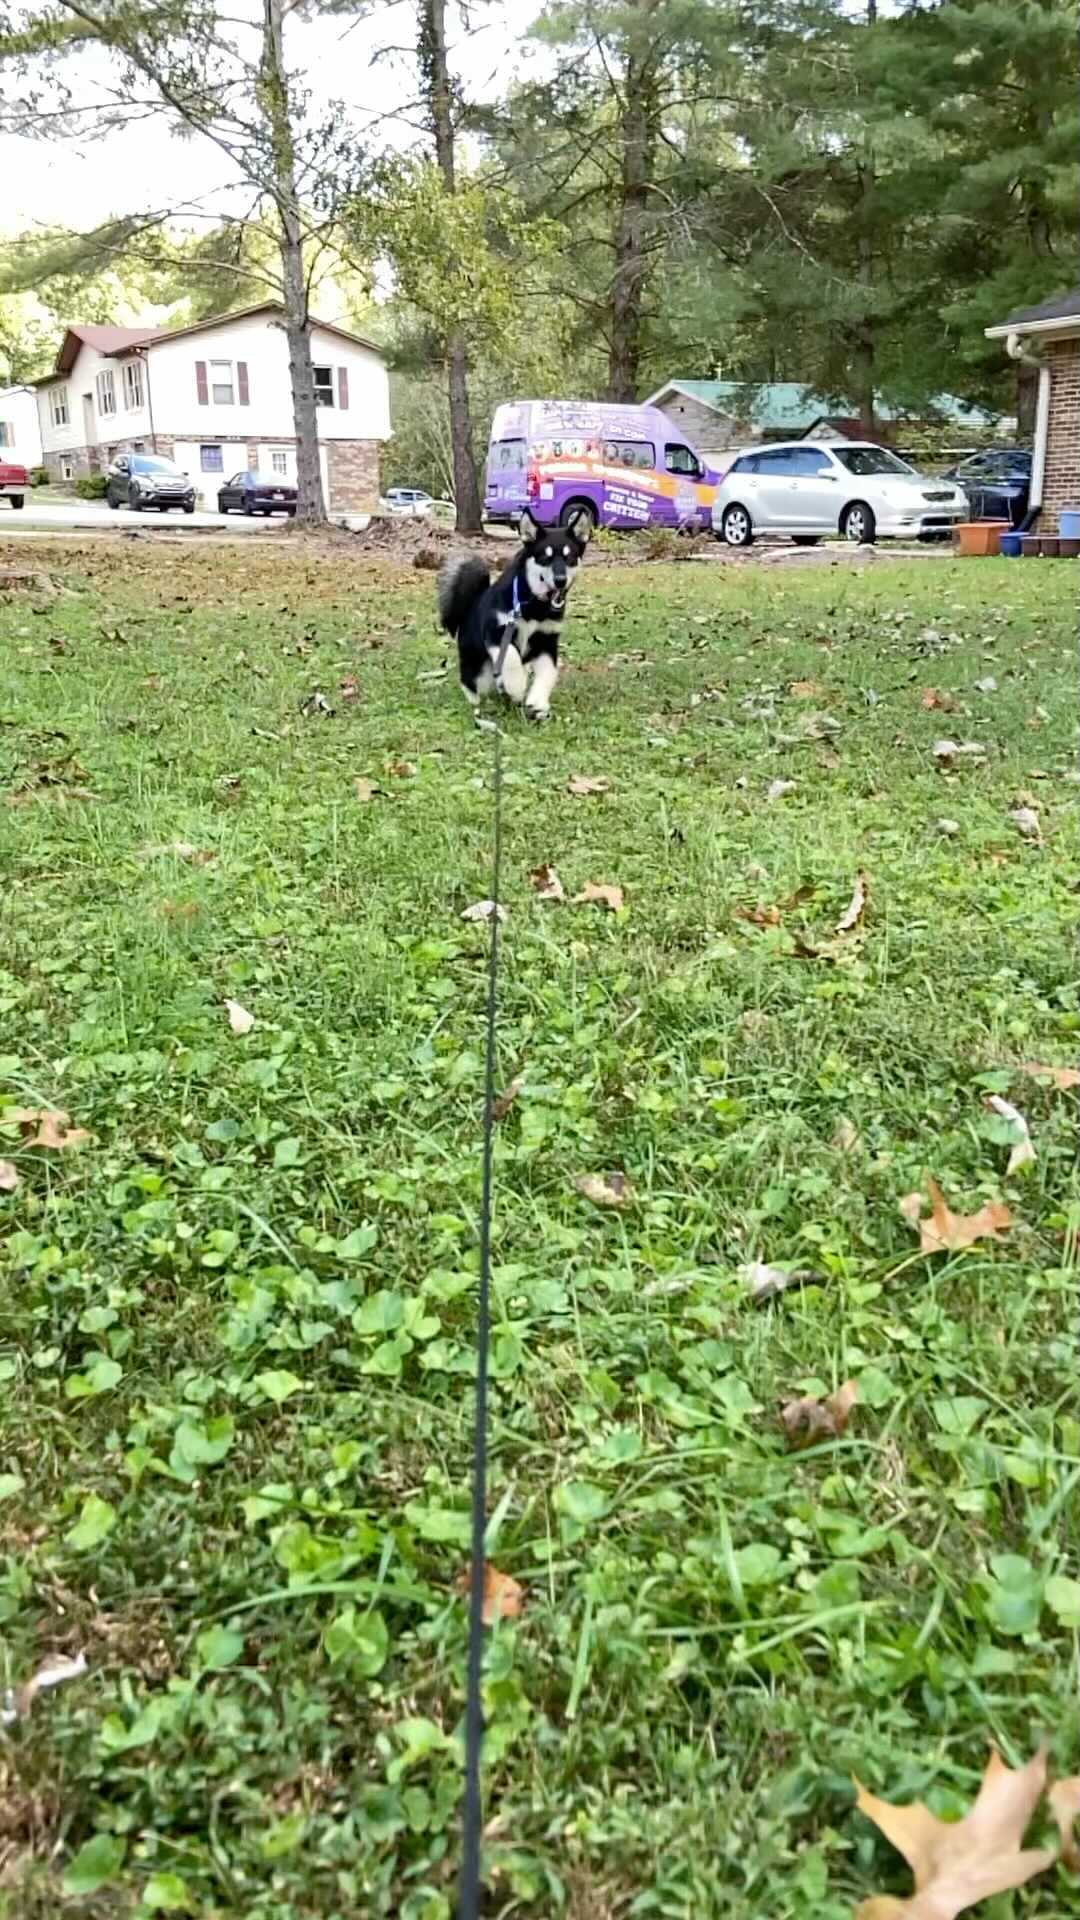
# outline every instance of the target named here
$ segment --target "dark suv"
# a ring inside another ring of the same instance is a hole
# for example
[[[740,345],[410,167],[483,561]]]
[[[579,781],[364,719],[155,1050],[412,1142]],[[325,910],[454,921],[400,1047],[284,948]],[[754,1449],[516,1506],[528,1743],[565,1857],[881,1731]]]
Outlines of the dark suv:
[[[195,511],[195,490],[191,479],[170,460],[160,456],[140,453],[118,455],[108,470],[106,496],[108,506],[114,509],[125,504],[136,512],[153,507],[163,512],[171,507],[180,507],[189,514]]]
[[[1024,448],[1007,447],[992,449],[972,455],[957,464],[943,477],[961,486],[967,495],[972,518],[1006,520],[1014,527],[1019,526],[1027,514],[1032,468],[1032,453]]]

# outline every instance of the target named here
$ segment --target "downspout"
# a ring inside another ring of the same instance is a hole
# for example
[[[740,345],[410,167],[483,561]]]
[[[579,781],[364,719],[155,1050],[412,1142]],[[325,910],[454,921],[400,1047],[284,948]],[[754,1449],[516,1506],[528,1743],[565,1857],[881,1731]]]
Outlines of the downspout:
[[[1012,332],[1005,339],[1006,352],[1013,361],[1037,369],[1039,376],[1032,469],[1028,509],[1024,524],[1025,529],[1034,524],[1042,505],[1048,434],[1051,377],[1049,367],[1035,355],[1026,350],[1018,333]]]

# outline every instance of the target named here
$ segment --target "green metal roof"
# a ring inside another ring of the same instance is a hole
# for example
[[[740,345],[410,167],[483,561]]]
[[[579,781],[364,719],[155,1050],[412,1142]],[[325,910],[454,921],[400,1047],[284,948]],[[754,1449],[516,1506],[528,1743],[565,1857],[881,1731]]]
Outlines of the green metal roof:
[[[720,413],[751,419],[759,429],[799,433],[821,417],[848,417],[853,409],[835,404],[798,382],[761,383],[676,378],[665,383],[649,401],[654,405],[662,394],[674,388]],[[949,395],[938,395],[929,408],[953,424],[972,426],[992,424],[992,416]],[[903,416],[883,402],[875,403],[876,416],[884,423]]]

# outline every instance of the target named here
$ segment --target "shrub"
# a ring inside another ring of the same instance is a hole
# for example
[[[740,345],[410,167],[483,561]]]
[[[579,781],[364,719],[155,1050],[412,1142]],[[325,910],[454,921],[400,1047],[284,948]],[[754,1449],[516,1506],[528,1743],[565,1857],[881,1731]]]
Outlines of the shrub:
[[[99,474],[81,475],[75,482],[75,493],[78,498],[86,500],[99,500],[105,497],[107,485],[106,476]]]
[[[29,478],[31,487],[36,488],[49,484],[50,477],[47,469],[43,466],[39,466],[30,470]]]

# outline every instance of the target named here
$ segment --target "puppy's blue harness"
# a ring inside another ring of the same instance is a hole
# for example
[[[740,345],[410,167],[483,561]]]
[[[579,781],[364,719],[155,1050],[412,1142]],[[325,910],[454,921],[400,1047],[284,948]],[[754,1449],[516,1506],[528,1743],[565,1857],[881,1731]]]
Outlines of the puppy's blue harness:
[[[521,610],[519,584],[519,577],[515,571],[513,582],[511,614],[503,629],[495,670],[496,685],[501,679],[506,657],[511,644],[516,644],[516,637]]]

